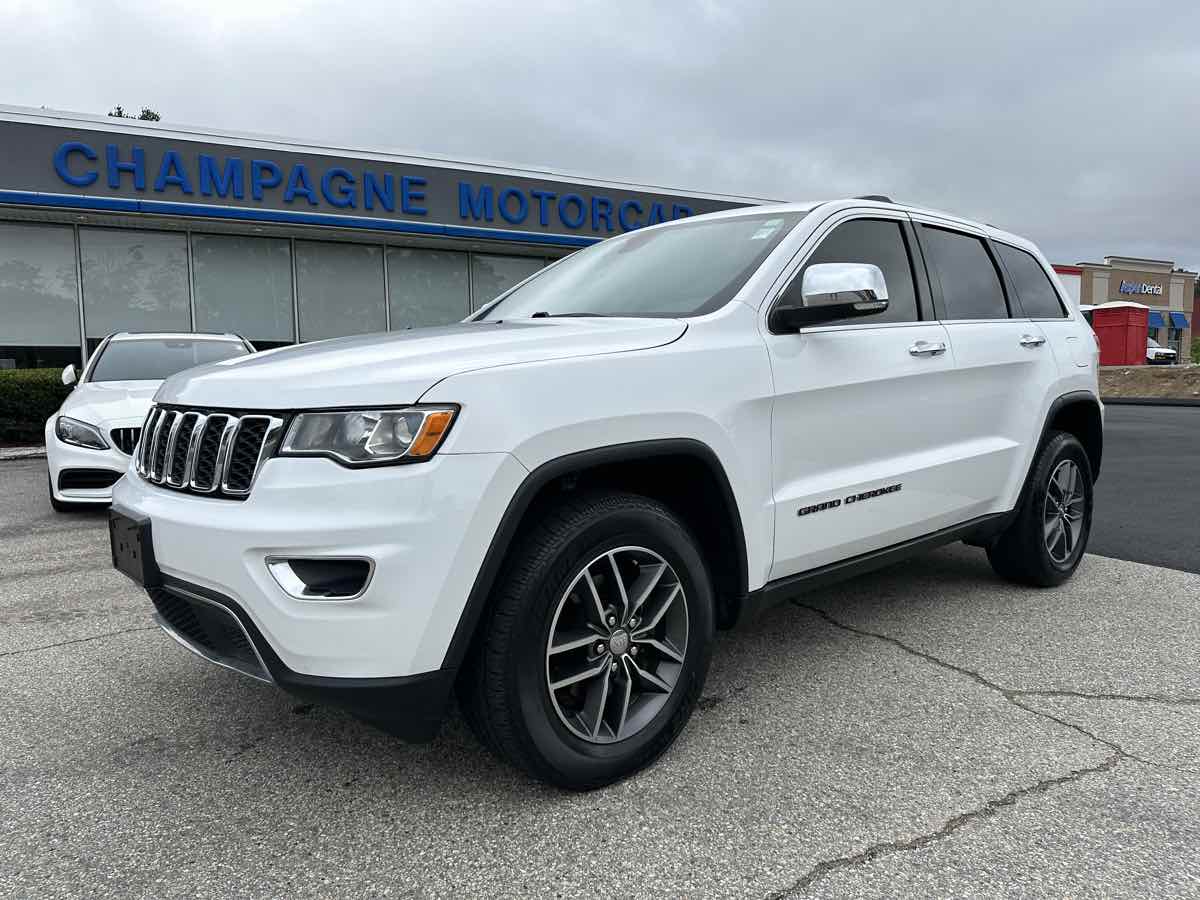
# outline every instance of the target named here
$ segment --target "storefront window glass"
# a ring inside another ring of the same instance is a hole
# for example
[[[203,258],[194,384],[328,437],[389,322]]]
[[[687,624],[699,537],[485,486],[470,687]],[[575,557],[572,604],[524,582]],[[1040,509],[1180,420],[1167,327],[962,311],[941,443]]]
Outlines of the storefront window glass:
[[[382,248],[374,245],[296,241],[297,286],[299,310],[300,340],[308,341],[384,330],[386,325],[384,299]]]
[[[190,331],[186,238],[185,234],[93,228],[80,228],[80,237],[83,277],[84,321],[89,344],[94,347],[99,338],[116,331]]]
[[[233,332],[265,347],[292,342],[294,338],[290,244],[287,239],[193,234],[192,239],[193,280],[196,329],[201,332]]]
[[[502,256],[476,253],[471,255],[472,263],[472,280],[473,308],[477,309],[543,267],[545,263],[544,259],[532,257]]]
[[[49,347],[79,347],[79,322],[75,250],[73,229],[69,227],[0,223],[0,324],[0,339],[3,343]]]
[[[468,254],[459,252],[400,248],[388,248],[388,269],[391,330],[448,324],[460,321],[470,313],[468,269]]]

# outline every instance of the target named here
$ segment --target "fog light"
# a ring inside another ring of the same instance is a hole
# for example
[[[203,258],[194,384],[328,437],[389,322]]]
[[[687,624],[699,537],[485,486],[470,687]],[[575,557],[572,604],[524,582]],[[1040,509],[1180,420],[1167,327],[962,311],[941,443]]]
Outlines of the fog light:
[[[369,585],[374,569],[373,560],[363,557],[270,557],[266,559],[267,568],[278,585],[292,598],[306,600],[350,600],[361,596]]]

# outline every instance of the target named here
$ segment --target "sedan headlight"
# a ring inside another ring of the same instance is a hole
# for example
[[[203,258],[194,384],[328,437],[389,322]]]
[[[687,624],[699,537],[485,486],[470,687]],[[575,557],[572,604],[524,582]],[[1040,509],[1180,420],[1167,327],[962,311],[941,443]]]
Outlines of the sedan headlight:
[[[55,424],[55,433],[58,439],[65,443],[85,448],[101,450],[108,449],[109,445],[99,430],[95,427],[87,423],[65,416],[59,416]]]
[[[431,458],[443,441],[457,413],[457,406],[414,406],[406,408],[308,412],[298,414],[293,418],[279,452],[280,456],[326,456],[348,466],[361,466],[420,461]]]

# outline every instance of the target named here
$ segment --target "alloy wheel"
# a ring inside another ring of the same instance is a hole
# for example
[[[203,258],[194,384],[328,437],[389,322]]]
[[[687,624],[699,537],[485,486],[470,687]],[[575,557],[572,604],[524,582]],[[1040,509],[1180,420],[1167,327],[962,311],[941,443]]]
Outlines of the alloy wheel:
[[[1067,563],[1075,551],[1082,533],[1085,508],[1085,496],[1079,467],[1072,460],[1063,460],[1054,468],[1047,485],[1044,507],[1044,542],[1051,559],[1061,565]]]
[[[575,736],[592,743],[606,744],[626,739],[644,729],[674,693],[686,656],[689,628],[686,598],[676,571],[660,555],[642,546],[621,546],[596,557],[578,570],[560,599],[553,618],[545,653],[547,688],[558,718]]]

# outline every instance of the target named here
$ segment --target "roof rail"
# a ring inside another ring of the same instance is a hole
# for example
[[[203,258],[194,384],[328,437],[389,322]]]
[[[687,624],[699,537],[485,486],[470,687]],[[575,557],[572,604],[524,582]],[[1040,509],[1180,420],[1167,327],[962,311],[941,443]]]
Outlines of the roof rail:
[[[852,199],[857,199],[873,201],[885,203],[894,203],[894,201],[889,197],[885,195],[861,195]]]

